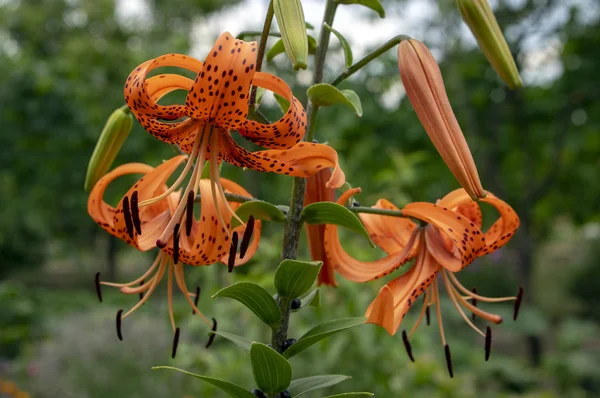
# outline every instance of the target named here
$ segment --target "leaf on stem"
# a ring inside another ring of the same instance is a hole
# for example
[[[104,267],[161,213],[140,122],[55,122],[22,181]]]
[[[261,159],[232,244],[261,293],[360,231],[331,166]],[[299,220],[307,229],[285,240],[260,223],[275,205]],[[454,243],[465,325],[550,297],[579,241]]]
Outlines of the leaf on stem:
[[[239,282],[222,289],[213,295],[212,298],[223,297],[231,298],[238,301],[246,306],[253,312],[266,324],[273,328],[277,328],[279,324],[281,317],[278,305],[271,295],[265,289],[258,285],[250,282]]]
[[[322,265],[322,261],[310,261],[284,260],[277,268],[274,279],[274,284],[279,296],[288,299],[295,299],[306,293],[314,283]]]
[[[336,104],[344,104],[353,110],[357,116],[361,117],[363,113],[361,102],[357,94],[351,90],[340,90],[330,84],[324,83],[319,83],[310,87],[307,92],[309,98],[314,105],[319,106],[330,106]]]
[[[319,375],[303,378],[297,379],[292,381],[288,389],[293,397],[298,397],[304,394],[317,389],[329,387],[340,383],[350,378],[350,376],[342,375]]]
[[[257,387],[264,392],[268,394],[275,394],[286,390],[290,384],[292,376],[292,369],[290,363],[280,354],[273,349],[262,343],[255,342],[251,344],[250,355],[252,370]]]
[[[211,384],[225,392],[231,397],[236,398],[256,398],[252,393],[244,388],[230,382],[218,379],[200,375],[195,374],[178,368],[167,366],[154,366],[151,370],[164,369],[174,370],[188,375],[199,379]]]
[[[364,236],[368,239],[372,247],[374,247],[368,232],[357,215],[344,206],[331,202],[318,202],[309,205],[304,208],[301,214],[302,220],[309,224],[331,224],[344,227]]]

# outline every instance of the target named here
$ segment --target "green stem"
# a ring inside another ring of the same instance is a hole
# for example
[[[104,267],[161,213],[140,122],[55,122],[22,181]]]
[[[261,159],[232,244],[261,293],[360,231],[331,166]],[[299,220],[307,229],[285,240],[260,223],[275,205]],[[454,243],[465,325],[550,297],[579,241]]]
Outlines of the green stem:
[[[298,248],[302,226],[301,217],[306,186],[306,180],[303,178],[295,177],[293,183],[291,200],[284,231],[281,256],[281,260],[288,259],[297,259]],[[282,318],[280,326],[272,333],[272,345],[275,350],[281,353],[283,344],[287,338],[287,334],[289,323],[290,309],[287,300],[278,299],[278,303]],[[315,67],[313,75],[313,84],[321,83],[323,76],[324,64],[329,43],[330,31],[322,27],[315,57]],[[309,101],[307,108],[308,122],[307,133],[304,139],[311,140],[314,138],[316,129],[316,118],[319,107],[313,107]],[[331,26],[334,18],[337,7],[337,3],[332,0],[327,0],[323,18],[323,22]]]
[[[402,35],[398,35],[388,41],[379,47],[370,52],[360,60],[352,65],[346,69],[335,78],[331,83],[331,85],[336,86],[347,78],[349,77],[365,66],[373,60],[377,58],[384,53],[404,40],[410,39],[410,36]]]
[[[247,36],[261,36],[265,33],[262,31],[242,31],[235,37],[237,38],[241,40],[242,40]],[[281,34],[277,32],[269,32],[267,35],[270,37],[281,37]]]
[[[389,216],[407,218],[409,217],[405,215],[399,210],[394,210],[380,209],[368,207],[356,206],[352,206],[347,208],[354,213],[364,213]]]
[[[261,35],[257,56],[255,72],[261,71],[264,56],[269,33],[274,15],[273,1],[271,0],[268,7],[263,28]],[[249,109],[253,109],[256,99],[257,87],[253,85],[249,101]]]

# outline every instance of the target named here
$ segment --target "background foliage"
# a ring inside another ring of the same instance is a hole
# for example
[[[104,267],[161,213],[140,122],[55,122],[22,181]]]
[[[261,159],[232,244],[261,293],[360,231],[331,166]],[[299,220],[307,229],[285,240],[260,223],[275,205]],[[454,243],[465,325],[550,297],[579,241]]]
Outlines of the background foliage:
[[[171,340],[167,317],[153,316],[166,310],[162,299],[154,299],[124,324],[125,342],[115,339],[113,325],[115,310],[133,304],[115,291],[105,290],[105,303],[98,304],[93,293],[92,277],[97,270],[122,280],[148,265],[152,258],[135,253],[105,235],[87,216],[83,181],[88,159],[106,117],[122,103],[122,84],[130,70],[144,60],[168,52],[187,52],[193,44],[191,33],[199,18],[229,4],[214,0],[150,1],[142,11],[128,14],[113,0],[0,1],[0,131],[3,147],[0,162],[0,379],[12,380],[35,397],[154,397],[219,396],[214,388],[173,373],[149,370],[152,365],[173,365],[206,375],[221,376],[252,389],[249,362],[230,343],[218,338],[209,351],[203,348],[206,330],[178,300],[183,333],[177,359],[169,359]],[[292,360],[295,378],[323,372],[353,375],[335,391],[370,390],[381,396],[482,396],[580,397],[600,395],[600,362],[597,260],[600,246],[598,158],[600,151],[600,83],[596,72],[600,66],[600,11],[594,1],[498,1],[497,16],[521,67],[530,72],[524,91],[507,91],[466,33],[452,1],[439,1],[423,40],[438,51],[450,98],[473,151],[485,187],[516,207],[523,225],[513,241],[496,256],[474,263],[461,279],[489,295],[513,294],[519,284],[526,286],[526,302],[518,323],[507,322],[496,329],[492,361],[483,362],[483,342],[456,317],[447,317],[456,377],[449,380],[436,331],[423,329],[412,341],[417,363],[410,363],[399,340],[372,326],[362,326],[314,347]],[[350,183],[363,187],[360,203],[367,206],[384,196],[400,206],[411,200],[432,201],[458,186],[428,140],[400,86],[394,50],[342,85],[359,93],[365,114],[359,119],[343,106],[321,110],[318,137],[337,148]],[[231,281],[250,280],[270,288],[279,255],[281,225],[267,226],[259,255],[232,277],[221,265],[189,272],[205,289],[200,306],[219,319],[221,330],[248,334],[265,342],[268,332],[235,302],[210,300],[209,295]],[[316,322],[342,316],[360,316],[378,289],[375,284],[353,285],[340,279],[339,289],[324,289],[321,309],[306,308],[292,317],[292,337],[300,335]],[[291,181],[277,175],[265,177],[225,167],[225,175],[241,182],[257,197],[285,204]],[[155,162],[174,153],[136,126],[117,160]],[[290,71],[283,57],[266,66],[285,76],[302,99],[307,87]],[[347,234],[347,247],[362,258],[378,256],[357,236]],[[327,79],[338,74],[343,54],[333,37]],[[384,2],[389,19],[401,15],[408,2]],[[532,55],[531,42],[549,40],[556,45]],[[209,46],[218,31],[196,39]],[[343,34],[353,28],[342,24],[335,26]],[[258,28],[263,16],[252,15]],[[539,71],[530,65],[537,55]],[[556,73],[545,73],[549,64]],[[510,319],[510,307],[502,311]]]

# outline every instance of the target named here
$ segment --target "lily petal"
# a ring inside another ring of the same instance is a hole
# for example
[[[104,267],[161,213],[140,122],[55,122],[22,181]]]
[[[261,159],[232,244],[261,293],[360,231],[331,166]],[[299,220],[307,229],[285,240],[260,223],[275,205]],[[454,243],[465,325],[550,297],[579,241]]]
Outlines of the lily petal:
[[[416,226],[410,219],[365,213],[361,213],[359,216],[374,243],[381,248],[388,254],[402,250],[407,244]],[[379,199],[372,208],[376,209],[395,210],[399,210],[396,206],[386,199]]]
[[[490,204],[496,208],[499,213],[500,217],[490,228],[484,235],[485,237],[486,245],[483,249],[480,255],[483,255],[497,250],[508,242],[520,225],[520,220],[514,209],[505,202],[488,192],[488,196],[484,199],[482,201]]]
[[[369,308],[367,312],[368,317],[366,323],[376,324],[384,328],[390,335],[394,335],[396,331],[395,324],[394,299],[392,291],[388,285],[384,285],[380,290],[377,296]]]

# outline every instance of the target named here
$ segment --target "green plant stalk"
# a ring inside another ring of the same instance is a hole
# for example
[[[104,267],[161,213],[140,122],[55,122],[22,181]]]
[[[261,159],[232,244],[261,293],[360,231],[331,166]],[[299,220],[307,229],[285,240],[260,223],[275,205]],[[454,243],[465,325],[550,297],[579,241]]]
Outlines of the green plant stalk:
[[[263,28],[260,40],[257,54],[256,67],[255,71],[257,72],[261,70],[267,43],[272,22],[274,16],[273,1],[271,0],[268,7]],[[249,109],[253,109],[256,101],[257,87],[253,85],[249,100]]]
[[[336,86],[349,77],[365,66],[373,60],[377,58],[404,40],[410,39],[412,37],[405,35],[398,35],[391,39],[386,42],[382,45],[370,52],[361,59],[346,69],[337,76],[331,83],[331,85]]]
[[[281,260],[297,258],[298,248],[302,226],[301,217],[306,186],[306,180],[303,178],[295,177],[293,183],[292,192],[289,209],[284,230]],[[281,353],[283,344],[287,338],[287,334],[290,314],[289,302],[286,300],[277,299],[281,314],[281,321],[280,326],[272,333],[272,347],[276,350]],[[315,67],[313,75],[313,84],[321,83],[323,77],[323,72],[330,36],[330,31],[322,27],[315,56]],[[310,101],[307,106],[308,123],[307,132],[305,139],[310,141],[314,138],[316,130],[316,118],[319,107],[313,107]],[[332,26],[338,4],[331,0],[327,1],[322,22]]]

